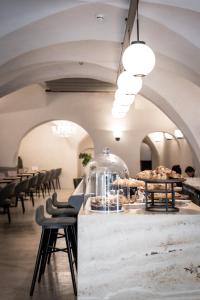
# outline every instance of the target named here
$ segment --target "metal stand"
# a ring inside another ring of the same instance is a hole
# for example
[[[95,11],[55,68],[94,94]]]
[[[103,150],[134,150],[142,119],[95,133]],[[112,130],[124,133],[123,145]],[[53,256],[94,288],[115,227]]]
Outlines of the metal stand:
[[[145,191],[144,189],[145,194],[145,198],[146,210],[150,211],[161,212],[176,212],[180,210],[175,206],[175,194],[174,187],[176,183],[179,183],[183,181],[182,179],[170,179],[166,180],[152,179],[139,179],[144,181],[145,183]],[[148,184],[164,184],[164,188],[162,189],[150,189],[148,188]],[[165,194],[165,197],[160,199],[155,199],[155,193],[158,193]],[[168,194],[172,194],[170,198]]]

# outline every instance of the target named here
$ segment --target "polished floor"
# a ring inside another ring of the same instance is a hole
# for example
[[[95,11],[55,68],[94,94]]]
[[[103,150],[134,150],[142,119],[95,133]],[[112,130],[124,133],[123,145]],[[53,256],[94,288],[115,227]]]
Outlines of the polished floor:
[[[35,289],[33,297],[29,297],[29,293],[32,277],[40,236],[40,227],[35,222],[34,218],[35,214],[35,208],[40,205],[45,203],[45,201],[41,196],[40,198],[35,199],[35,207],[33,208],[30,200],[25,201],[26,212],[23,216],[21,207],[19,202],[17,209],[16,207],[11,208],[11,215],[12,221],[9,226],[6,215],[0,215],[0,299],[5,300],[25,300],[29,299],[46,300],[74,300],[73,290],[66,253],[58,253],[54,256],[43,277],[40,284],[36,283]],[[59,196],[59,200],[66,200],[71,192],[70,190],[58,191]]]

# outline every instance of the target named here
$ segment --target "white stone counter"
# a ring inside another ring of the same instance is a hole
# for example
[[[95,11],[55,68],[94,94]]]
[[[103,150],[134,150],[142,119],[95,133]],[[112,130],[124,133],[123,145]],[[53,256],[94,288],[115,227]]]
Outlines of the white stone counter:
[[[78,219],[78,299],[83,300],[111,299],[118,300],[200,300],[200,207],[188,202],[186,206],[180,204],[180,209],[179,213],[167,213],[158,214],[146,212],[143,208],[139,207],[116,214],[99,214],[86,211],[82,211]]]
[[[190,186],[191,187],[200,191],[200,177],[190,177],[185,179],[187,180],[183,183]]]

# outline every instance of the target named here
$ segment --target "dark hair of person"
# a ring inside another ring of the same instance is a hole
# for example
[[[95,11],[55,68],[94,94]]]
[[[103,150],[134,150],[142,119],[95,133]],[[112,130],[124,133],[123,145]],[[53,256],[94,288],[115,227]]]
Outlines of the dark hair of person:
[[[182,172],[180,165],[175,165],[172,167],[172,171],[175,171],[176,173],[181,174]]]
[[[189,173],[195,172],[195,169],[191,166],[187,166],[185,170],[185,174],[186,173],[190,172]]]

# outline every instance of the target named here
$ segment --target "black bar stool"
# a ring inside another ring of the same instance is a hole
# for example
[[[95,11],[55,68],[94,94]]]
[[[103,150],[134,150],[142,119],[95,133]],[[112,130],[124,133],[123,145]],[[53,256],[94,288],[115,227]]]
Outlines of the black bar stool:
[[[78,214],[78,210],[74,208],[60,208],[60,209],[53,207],[53,203],[51,198],[48,198],[46,201],[46,209],[47,213],[51,215],[53,217],[74,217],[77,219]],[[75,264],[77,270],[77,222],[74,226],[69,228],[69,232],[70,240],[72,241],[71,246]],[[50,243],[55,249],[57,238],[62,238],[63,236],[63,234],[59,233],[57,229],[57,235],[55,230],[55,234],[52,237]],[[51,253],[49,254],[48,263],[50,262]]]
[[[40,282],[41,276],[44,272],[48,255],[50,252],[65,251],[67,249],[69,264],[70,268],[74,294],[77,295],[77,291],[75,273],[73,265],[72,249],[74,245],[72,246],[73,241],[71,240],[69,232],[75,232],[74,227],[76,223],[76,218],[70,217],[62,217],[46,218],[44,215],[44,206],[41,206],[36,209],[36,223],[42,226],[42,230],[40,242],[38,250],[32,282],[30,292],[30,296],[32,296],[34,291],[35,284],[38,274],[39,270],[39,275],[38,282]],[[51,242],[52,238],[59,229],[63,229],[66,242],[66,249],[59,249],[52,247]],[[76,240],[75,236],[73,240]]]

